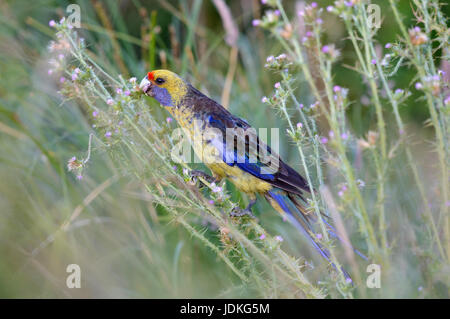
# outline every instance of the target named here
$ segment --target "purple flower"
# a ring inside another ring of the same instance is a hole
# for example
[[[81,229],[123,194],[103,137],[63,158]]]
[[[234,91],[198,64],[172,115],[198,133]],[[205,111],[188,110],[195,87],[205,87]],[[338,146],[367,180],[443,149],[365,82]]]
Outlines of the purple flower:
[[[327,7],[327,11],[330,12],[332,12],[334,9],[334,7],[330,5],[330,6]]]
[[[446,97],[444,101],[444,103],[446,106],[450,105],[450,95]]]
[[[314,34],[310,31],[307,31],[305,35],[307,36],[305,37],[310,37]]]
[[[333,131],[329,131],[328,135],[329,135],[330,138],[333,138],[334,136],[334,132]]]
[[[343,191],[339,191],[338,194],[339,197],[343,197],[344,193]]]
[[[282,87],[281,86],[280,82],[276,82],[274,86],[277,90],[278,89]]]
[[[261,234],[259,237],[260,240],[264,240],[266,238],[265,234]]]
[[[209,204],[214,205],[215,204],[214,200],[209,200],[209,202],[208,200]]]
[[[371,62],[373,65],[376,65],[377,62],[376,59],[372,59]]]
[[[322,239],[323,235],[319,233],[317,234],[316,235],[316,236],[318,240]]]
[[[60,81],[59,79],[60,83],[64,83],[66,79],[64,78],[66,77],[60,77]]]
[[[415,28],[414,26],[414,31],[417,32],[421,32],[421,31],[420,27],[416,26]]]
[[[262,103],[267,103],[269,101],[267,97],[265,95],[261,100]]]
[[[47,75],[51,75],[53,72],[52,68],[51,70],[50,68],[47,73],[49,74]]]
[[[279,10],[275,10],[274,13],[276,16],[280,16],[280,11]]]
[[[305,107],[304,106],[303,104],[299,104],[299,108],[301,109]]]
[[[392,47],[392,44],[391,43],[387,43],[385,46],[386,49],[388,49]]]
[[[98,112],[97,111],[93,111],[92,114],[93,117],[97,117],[98,116]]]
[[[82,180],[83,176],[82,175],[78,175],[76,176],[77,180]]]
[[[330,47],[328,45],[324,45],[322,48],[322,52],[324,53],[328,53],[330,51]]]
[[[323,136],[320,140],[321,143],[324,144],[328,143],[328,138],[324,137]]]
[[[283,242],[284,240],[282,236],[278,235],[276,237],[275,235],[275,240],[280,241],[278,242]]]
[[[129,90],[125,90],[124,93],[124,95],[129,96],[130,96],[131,92]]]
[[[346,283],[350,284],[351,282],[352,284],[352,279],[348,277],[346,279]]]
[[[118,94],[122,94],[122,89],[118,88],[116,90],[117,95]]]
[[[50,20],[49,22],[49,26],[51,27],[55,27],[56,26],[56,22],[54,20]]]
[[[336,93],[341,91],[341,87],[337,85],[333,87],[333,91]]]
[[[306,13],[302,10],[299,10],[297,13],[298,16],[304,16],[305,14]]]
[[[72,81],[75,81],[78,77],[78,76],[75,72],[74,75],[73,73],[71,77]]]
[[[64,58],[64,54],[59,54],[58,57],[59,60],[63,60]]]
[[[341,134],[341,138],[344,140],[348,139],[348,134],[344,132],[344,133]]]
[[[353,6],[353,2],[351,1],[346,1],[344,2],[347,7],[352,7]]]
[[[166,121],[169,125],[173,120],[171,117],[167,117],[166,120]]]
[[[323,21],[321,18],[317,18],[316,21],[316,23],[320,25],[321,23],[322,25]]]
[[[113,134],[109,131],[108,130],[105,134],[106,139],[107,138],[110,138],[112,135]]]
[[[422,83],[418,82],[416,83],[415,84],[415,88],[418,90],[422,89],[423,87]]]
[[[302,128],[303,127],[302,123],[298,122],[296,125],[298,129]]]
[[[267,4],[267,0],[261,0],[261,4]]]
[[[400,95],[398,94],[402,94],[404,91],[401,89],[396,89],[394,93]]]
[[[222,190],[222,188],[218,186],[217,187],[215,183],[211,183],[212,191],[215,193],[221,192]]]
[[[261,23],[261,21],[256,19],[252,21],[252,25],[255,26],[259,26]]]
[[[109,99],[108,98],[106,102],[109,106],[110,105],[114,104],[114,100],[110,98]]]
[[[317,7],[317,3],[316,2],[312,2],[311,5],[312,8],[316,8]]]

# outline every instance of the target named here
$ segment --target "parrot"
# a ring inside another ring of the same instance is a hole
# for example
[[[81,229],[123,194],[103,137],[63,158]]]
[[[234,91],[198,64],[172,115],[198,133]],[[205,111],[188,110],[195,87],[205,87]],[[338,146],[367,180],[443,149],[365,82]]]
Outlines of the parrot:
[[[235,216],[252,215],[251,210],[257,199],[257,194],[262,195],[278,213],[285,217],[301,232],[324,259],[336,269],[336,265],[332,263],[329,251],[320,243],[313,227],[318,218],[304,206],[305,197],[310,191],[307,181],[294,169],[284,162],[267,144],[262,141],[248,122],[234,115],[217,102],[202,93],[177,74],[168,70],[155,70],[147,73],[139,85],[144,94],[155,99],[167,110],[186,133],[195,153],[212,172],[212,176],[202,171],[191,171],[192,176],[201,177],[210,182],[218,182],[224,179],[230,180],[238,190],[246,194],[249,199],[249,205],[244,209],[238,209],[232,212]],[[336,231],[324,217],[329,233],[334,237],[340,239]],[[346,279],[351,282],[351,277],[341,266],[340,268]],[[204,136],[200,140],[197,136]],[[355,250],[360,256],[365,257]],[[327,215],[321,214],[328,219]]]

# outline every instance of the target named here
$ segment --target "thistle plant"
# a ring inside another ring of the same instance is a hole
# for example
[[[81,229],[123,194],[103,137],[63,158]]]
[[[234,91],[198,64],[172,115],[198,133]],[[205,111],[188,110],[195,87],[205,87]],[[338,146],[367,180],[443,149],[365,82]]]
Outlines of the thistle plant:
[[[448,151],[447,142],[448,104],[446,107],[442,86],[446,86],[441,72],[436,71],[434,52],[430,32],[434,30],[437,34],[434,41],[446,52],[448,45],[448,30],[445,26],[445,19],[437,1],[414,1],[416,18],[423,26],[415,26],[407,31],[394,1],[389,1],[400,29],[400,41],[394,44],[388,43],[384,45],[388,53],[380,57],[377,52],[376,28],[372,28],[366,10],[367,1],[335,1],[334,6],[328,6],[325,10],[313,2],[297,12],[297,17],[288,17],[280,1],[264,1],[268,9],[262,19],[254,21],[253,25],[267,29],[286,51],[284,55],[289,67],[279,71],[283,80],[282,88],[277,88],[274,98],[264,98],[264,102],[277,105],[290,128],[288,133],[297,145],[304,171],[311,189],[324,186],[321,159],[328,156],[333,159],[333,167],[339,171],[344,180],[337,194],[339,211],[347,217],[351,216],[359,221],[359,228],[366,241],[371,261],[382,264],[384,269],[388,269],[392,258],[392,246],[388,237],[389,222],[386,210],[388,206],[386,190],[392,158],[399,148],[403,148],[421,200],[424,213],[424,221],[433,235],[432,241],[441,259],[440,263],[445,263],[449,250],[441,243],[448,242]],[[388,81],[395,75],[399,68],[408,66],[417,68],[415,89],[423,92],[429,111],[436,136],[436,152],[439,158],[440,176],[440,202],[439,227],[436,223],[423,182],[409,144],[404,122],[398,109],[410,95],[409,89],[391,88]],[[336,44],[326,44],[322,43],[324,15],[336,15],[342,20],[357,58],[353,71],[359,73],[369,89],[376,119],[376,128],[369,131],[366,139],[354,137],[347,125],[346,113],[351,102],[348,98],[348,90],[334,83],[333,67],[339,60],[340,53]],[[375,167],[375,176],[364,182],[357,176],[362,173],[354,168],[348,153],[355,147],[365,150],[372,156],[364,158],[367,167]],[[295,92],[295,83],[291,77],[298,69],[317,101],[308,108],[303,107]],[[334,206],[334,200],[327,202],[322,193],[312,196],[311,203],[321,223],[323,236],[327,238],[320,212]],[[393,113],[397,127],[397,135],[388,133],[385,118],[389,112]],[[313,145],[313,165],[307,165],[303,149],[309,144]],[[326,126],[318,127],[313,120],[319,113],[326,118]],[[298,112],[302,122],[296,130],[292,123],[293,111]],[[367,182],[376,185],[376,192],[369,195],[364,187]],[[278,59],[269,56],[271,66],[280,69]],[[317,170],[316,179],[312,180],[308,171]],[[291,31],[299,29],[299,25],[304,26],[304,34]],[[321,83],[313,76],[314,70],[318,70]],[[364,199],[368,196],[376,199],[376,204]],[[319,130],[331,128],[328,134]],[[386,109],[390,103],[392,110]]]
[[[411,8],[403,8],[398,0],[383,2],[381,29],[372,26],[367,0],[336,0],[323,7],[317,2],[269,0],[253,2],[250,10],[247,1],[232,3],[216,0],[213,6],[202,6],[202,0],[172,4],[162,0],[149,11],[138,0],[122,4],[140,19],[137,27],[123,15],[117,1],[80,2],[83,16],[80,30],[72,27],[65,18],[55,18],[61,8],[42,19],[26,8],[13,2],[0,3],[0,34],[2,53],[0,67],[6,76],[0,78],[0,182],[0,250],[5,256],[0,264],[0,282],[7,297],[135,297],[372,298],[448,298],[448,265],[450,258],[448,155],[450,92],[449,31],[441,2],[434,0],[411,0]],[[141,93],[138,81],[150,70],[165,68],[180,74],[239,117],[249,118],[253,127],[282,127],[280,155],[305,178],[310,192],[305,197],[307,211],[317,218],[315,239],[330,252],[330,260],[336,267],[319,261],[298,232],[269,206],[258,201],[252,209],[256,218],[229,214],[249,200],[228,182],[211,183],[189,172],[204,166],[179,160],[174,151],[180,143],[174,120],[153,100]],[[64,284],[66,265],[77,262],[82,268],[84,288],[68,290]],[[381,268],[381,289],[370,288],[370,265]],[[212,9],[222,19],[212,27],[203,20]],[[412,121],[411,105],[427,119],[424,123]],[[352,280],[346,279],[341,266],[350,273]]]

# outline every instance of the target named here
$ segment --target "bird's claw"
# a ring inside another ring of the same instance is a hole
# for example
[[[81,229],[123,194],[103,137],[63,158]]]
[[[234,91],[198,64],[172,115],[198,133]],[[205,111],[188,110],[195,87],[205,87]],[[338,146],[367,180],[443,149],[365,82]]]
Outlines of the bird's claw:
[[[217,181],[216,180],[213,176],[211,176],[202,171],[198,170],[191,170],[189,173],[189,174],[191,178],[191,182],[194,184],[199,183],[199,187],[202,188],[206,186],[198,177],[200,177],[202,178],[209,183],[213,183]]]
[[[246,215],[252,218],[256,219],[256,216],[254,216],[251,210],[252,209],[242,209],[238,207],[234,207],[230,213],[230,216],[233,217],[241,217]]]

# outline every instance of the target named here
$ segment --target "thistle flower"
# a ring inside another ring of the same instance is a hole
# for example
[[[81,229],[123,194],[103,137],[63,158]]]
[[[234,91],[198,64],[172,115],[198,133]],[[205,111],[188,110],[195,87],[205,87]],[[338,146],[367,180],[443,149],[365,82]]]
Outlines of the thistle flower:
[[[69,159],[67,165],[68,171],[70,171],[78,169],[82,167],[82,162],[76,159],[78,158],[74,157],[71,157],[73,158]]]
[[[444,104],[447,106],[449,106],[450,104],[450,95],[446,97],[444,101]]]
[[[255,27],[260,25],[261,24],[261,20],[255,19],[252,21],[252,25],[255,26]]]
[[[423,44],[427,42],[428,40],[428,38],[426,34],[422,32],[420,28],[418,27],[414,27],[414,28],[409,30],[409,35],[411,43],[415,46],[418,46]]]

